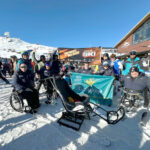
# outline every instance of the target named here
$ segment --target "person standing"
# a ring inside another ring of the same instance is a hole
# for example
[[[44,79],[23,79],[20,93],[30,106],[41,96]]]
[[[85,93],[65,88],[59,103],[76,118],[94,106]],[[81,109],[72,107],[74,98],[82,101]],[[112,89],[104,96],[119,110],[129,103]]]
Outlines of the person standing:
[[[0,78],[4,81],[5,81],[6,84],[10,84],[8,80],[7,81],[6,77],[4,77],[4,76],[1,69],[2,69],[2,62],[0,60]]]
[[[122,69],[123,69],[123,65],[121,63],[119,59],[116,59],[116,55],[115,54],[111,54],[110,59],[111,57],[111,66],[113,69],[113,71],[116,77],[120,77]]]
[[[134,66],[138,67],[140,72],[144,72],[145,71],[141,68],[143,67],[142,63],[139,58],[140,57],[136,57],[137,54],[135,50],[133,50],[129,53],[130,55],[130,57],[126,60],[124,64],[124,68],[125,68],[122,72],[123,75],[127,75],[130,71],[130,68]]]

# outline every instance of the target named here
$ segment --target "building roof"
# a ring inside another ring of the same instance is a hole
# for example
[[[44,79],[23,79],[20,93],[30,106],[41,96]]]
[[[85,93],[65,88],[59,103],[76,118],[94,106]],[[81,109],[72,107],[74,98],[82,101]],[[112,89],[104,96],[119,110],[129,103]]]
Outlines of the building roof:
[[[116,48],[124,41],[133,33],[146,21],[150,18],[150,11],[149,13],[145,15],[143,19],[138,22],[127,34],[113,47]]]

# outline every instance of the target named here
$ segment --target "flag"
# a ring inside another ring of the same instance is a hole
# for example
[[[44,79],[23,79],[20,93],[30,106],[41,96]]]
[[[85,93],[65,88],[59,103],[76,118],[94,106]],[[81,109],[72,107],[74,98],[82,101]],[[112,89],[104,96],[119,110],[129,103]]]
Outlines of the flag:
[[[86,94],[90,97],[90,101],[95,103],[97,104],[112,105],[113,93],[113,83],[114,77],[110,76],[104,76],[88,74],[76,73],[71,73],[71,78],[72,88],[76,93],[81,94]]]

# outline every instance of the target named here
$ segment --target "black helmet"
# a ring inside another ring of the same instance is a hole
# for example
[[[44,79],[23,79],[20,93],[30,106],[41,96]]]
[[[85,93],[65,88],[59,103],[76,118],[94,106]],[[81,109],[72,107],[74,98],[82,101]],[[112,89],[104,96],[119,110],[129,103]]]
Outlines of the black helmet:
[[[132,50],[130,53],[130,55],[136,55],[136,50]]]
[[[108,53],[104,53],[103,56],[104,57],[105,56],[109,58],[109,57]]]
[[[109,67],[109,63],[106,61],[104,61],[103,64],[103,66],[105,66]]]
[[[133,72],[138,72],[139,74],[139,68],[135,66],[134,66],[130,68],[130,73]]]
[[[40,59],[41,61],[44,57],[45,60],[45,56],[44,55],[40,55]]]

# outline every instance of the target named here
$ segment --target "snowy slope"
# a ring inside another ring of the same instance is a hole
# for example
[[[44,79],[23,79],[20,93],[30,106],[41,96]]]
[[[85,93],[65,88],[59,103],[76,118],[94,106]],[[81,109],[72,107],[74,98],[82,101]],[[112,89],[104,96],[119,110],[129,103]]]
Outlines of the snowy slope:
[[[139,122],[142,111],[139,111],[131,116],[115,125],[109,125],[103,120],[97,117],[94,117],[90,120],[85,120],[81,128],[78,132],[68,128],[58,125],[57,120],[60,117],[63,110],[63,106],[59,100],[57,101],[58,105],[47,105],[43,102],[47,99],[46,98],[44,93],[44,89],[41,90],[40,101],[42,104],[39,109],[38,114],[34,115],[22,113],[15,112],[10,106],[9,102],[9,98],[12,88],[1,81],[0,82],[0,150],[140,150],[150,150],[150,123],[149,121],[146,129],[140,127]],[[111,140],[111,145],[108,147],[104,144]],[[117,101],[114,102],[117,103]]]
[[[37,48],[37,50],[38,48],[37,53],[41,54],[42,53],[51,53],[58,48],[53,47],[50,47],[42,45],[32,44],[28,43],[16,38],[0,37],[0,57],[3,57],[8,58],[12,55],[17,55],[15,56],[20,57],[20,52],[25,50]]]

